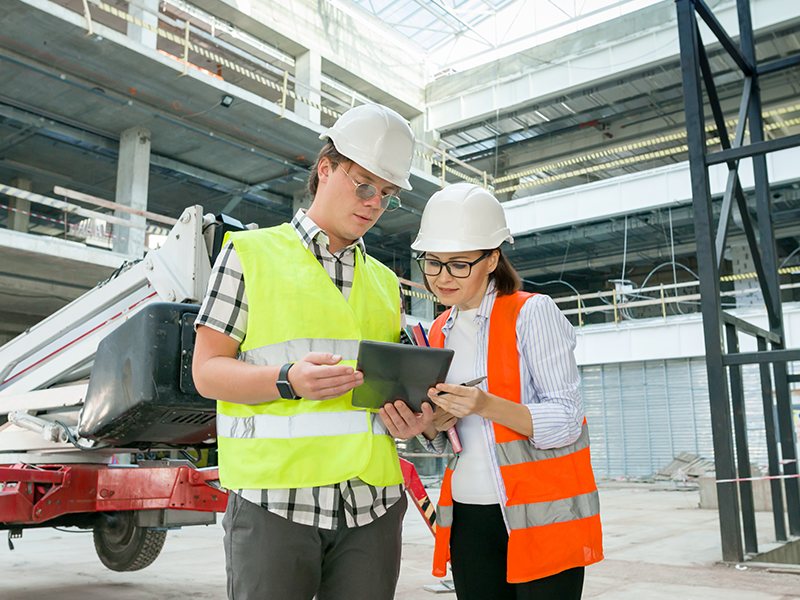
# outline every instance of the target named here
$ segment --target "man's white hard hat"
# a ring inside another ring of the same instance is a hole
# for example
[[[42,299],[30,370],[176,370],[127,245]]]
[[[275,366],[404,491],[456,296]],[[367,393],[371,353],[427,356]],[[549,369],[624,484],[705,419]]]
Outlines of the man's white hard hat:
[[[411,163],[414,149],[414,135],[407,121],[395,111],[385,106],[368,104],[350,109],[342,115],[330,129],[320,135],[320,139],[331,138],[338,152],[373,174],[405,190],[412,190],[409,180]]]
[[[513,242],[502,205],[491,193],[481,186],[467,183],[459,183],[448,186],[436,193],[429,199],[422,216],[419,232],[412,246],[414,250],[426,252],[455,252],[498,248],[505,241]]]

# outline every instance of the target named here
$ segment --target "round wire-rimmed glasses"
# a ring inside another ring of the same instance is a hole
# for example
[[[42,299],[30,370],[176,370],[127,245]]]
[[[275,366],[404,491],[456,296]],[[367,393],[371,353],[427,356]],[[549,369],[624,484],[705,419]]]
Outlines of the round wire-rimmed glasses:
[[[438,260],[425,257],[420,257],[415,260],[423,273],[428,276],[436,276],[440,274],[443,268],[446,268],[449,274],[455,278],[467,278],[471,275],[471,271],[473,266],[491,255],[492,251],[490,250],[481,255],[479,258],[471,262],[460,260],[456,260],[444,262]]]
[[[348,173],[344,166],[340,165],[342,169],[355,187],[355,193],[357,197],[363,200],[368,200],[374,197],[378,192],[377,188],[373,185],[366,183],[357,183]],[[386,194],[381,196],[380,204],[381,208],[389,212],[396,210],[401,207],[401,200],[396,194]]]

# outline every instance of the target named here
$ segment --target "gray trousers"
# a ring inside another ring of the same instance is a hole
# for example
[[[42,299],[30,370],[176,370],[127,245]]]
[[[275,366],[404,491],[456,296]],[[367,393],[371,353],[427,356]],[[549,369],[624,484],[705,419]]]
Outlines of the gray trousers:
[[[223,520],[228,600],[311,600],[316,596],[316,600],[391,600],[394,596],[400,568],[402,520],[407,507],[405,495],[381,517],[366,526],[328,530],[293,523],[231,492]]]

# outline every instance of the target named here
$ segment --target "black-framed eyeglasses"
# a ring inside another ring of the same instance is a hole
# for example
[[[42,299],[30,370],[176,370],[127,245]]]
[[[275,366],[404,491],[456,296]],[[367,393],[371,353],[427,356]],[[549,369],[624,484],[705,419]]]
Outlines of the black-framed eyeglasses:
[[[366,183],[356,183],[344,167],[340,165],[342,169],[355,186],[355,193],[357,197],[363,200],[368,200],[374,197],[378,192],[377,188],[373,185]],[[381,196],[380,203],[381,208],[389,213],[401,207],[401,200],[396,194],[386,194]]]
[[[440,274],[443,267],[447,269],[448,273],[455,278],[468,278],[471,274],[472,267],[492,254],[492,249],[483,254],[477,259],[471,262],[460,260],[449,261],[445,262],[435,259],[424,257],[417,258],[416,261],[423,273],[428,276],[436,276]]]

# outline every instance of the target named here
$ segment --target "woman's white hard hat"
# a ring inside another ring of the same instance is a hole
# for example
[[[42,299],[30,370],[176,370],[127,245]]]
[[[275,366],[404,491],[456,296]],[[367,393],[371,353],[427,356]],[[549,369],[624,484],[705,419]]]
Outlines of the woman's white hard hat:
[[[415,140],[413,133],[407,121],[395,111],[382,105],[367,104],[352,108],[339,117],[335,124],[320,136],[320,140],[328,138],[332,140],[338,152],[373,174],[405,190],[412,190],[409,180]]]
[[[449,186],[434,194],[429,200],[424,210],[418,234],[411,247],[415,250],[425,252],[455,252],[498,248],[505,241],[513,242],[502,205],[491,193],[481,186],[467,183],[457,183]]]

